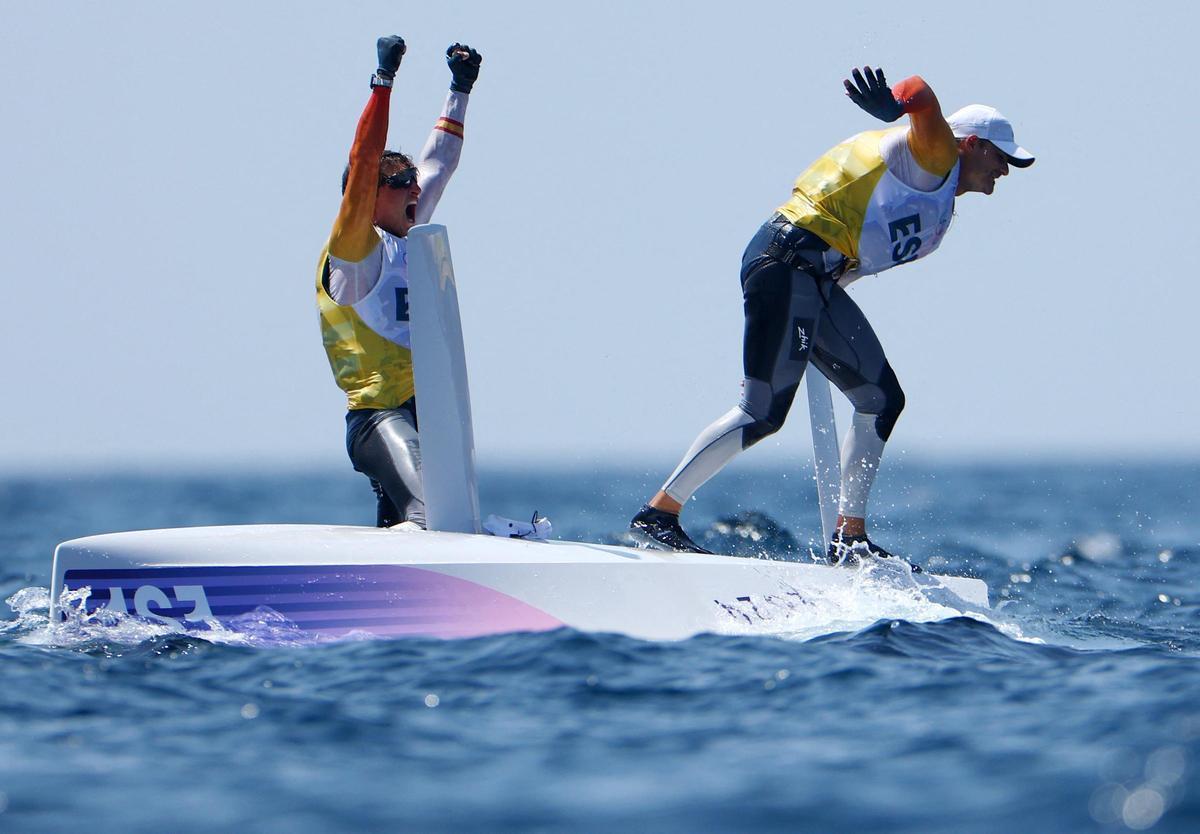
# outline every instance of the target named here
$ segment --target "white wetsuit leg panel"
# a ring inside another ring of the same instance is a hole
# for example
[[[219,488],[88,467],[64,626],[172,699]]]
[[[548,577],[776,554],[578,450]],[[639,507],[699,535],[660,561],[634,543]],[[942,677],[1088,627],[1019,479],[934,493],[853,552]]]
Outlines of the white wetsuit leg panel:
[[[682,504],[686,502],[700,486],[719,471],[743,448],[742,429],[754,423],[754,419],[739,404],[701,432],[662,488],[672,498]]]
[[[839,514],[846,517],[865,518],[868,498],[876,476],[885,444],[875,429],[876,416],[855,411],[841,450],[841,471],[842,475],[839,505]]]

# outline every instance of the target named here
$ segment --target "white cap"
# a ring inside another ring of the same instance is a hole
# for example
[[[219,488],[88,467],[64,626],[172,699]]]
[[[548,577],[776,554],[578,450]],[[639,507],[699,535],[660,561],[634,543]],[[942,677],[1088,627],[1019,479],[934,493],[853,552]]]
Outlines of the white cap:
[[[1013,129],[1010,121],[994,107],[978,104],[971,104],[956,111],[947,120],[956,138],[964,138],[970,135],[975,135],[994,144],[1008,157],[1008,161],[1017,167],[1027,167],[1034,162],[1034,156],[1015,142]]]

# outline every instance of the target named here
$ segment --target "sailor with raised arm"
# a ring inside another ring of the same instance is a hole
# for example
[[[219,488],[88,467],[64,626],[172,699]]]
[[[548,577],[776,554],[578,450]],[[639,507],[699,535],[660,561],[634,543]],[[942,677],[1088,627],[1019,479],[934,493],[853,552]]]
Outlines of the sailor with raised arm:
[[[377,40],[378,68],[371,80],[371,95],[361,116],[342,182],[343,201],[318,266],[316,288],[323,341],[335,379],[347,396],[346,445],[353,467],[368,477],[378,497],[377,526],[408,522],[423,528],[425,521],[409,333],[406,237],[412,226],[428,222],[460,158],[467,101],[483,60],[475,49],[455,43],[445,51],[453,80],[441,116],[417,159],[385,149],[392,82],[407,48],[401,36],[387,36]]]
[[[904,393],[868,320],[843,287],[859,277],[909,263],[936,250],[950,224],[957,196],[970,192],[991,194],[997,178],[1034,162],[1033,156],[1015,142],[1011,123],[993,107],[974,104],[945,117],[931,88],[916,75],[889,89],[882,71],[865,67],[843,83],[848,97],[863,110],[888,123],[908,114],[910,126],[859,133],[827,152],[795,180],[792,196],[758,231],[744,253],[740,278],[744,302],[743,385],[739,404],[704,430],[658,493],[633,518],[630,529],[645,545],[682,551],[707,552],[688,537],[679,524],[679,512],[693,493],[737,454],[782,427],[808,362],[815,364],[853,403],[854,415],[842,448],[839,518],[826,556],[834,564],[892,555],[868,539],[866,529],[867,501],[884,447],[903,408]]]

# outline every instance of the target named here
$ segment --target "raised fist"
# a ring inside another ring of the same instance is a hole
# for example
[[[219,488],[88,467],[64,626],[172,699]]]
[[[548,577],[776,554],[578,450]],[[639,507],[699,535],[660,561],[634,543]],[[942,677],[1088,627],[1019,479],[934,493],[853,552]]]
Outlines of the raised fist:
[[[384,78],[391,79],[397,70],[406,51],[406,46],[403,38],[397,35],[380,37],[377,42],[378,64],[377,74]]]
[[[452,74],[451,90],[463,93],[470,93],[473,86],[478,77],[482,56],[475,49],[463,44],[455,43],[448,47],[446,52],[447,62]]]

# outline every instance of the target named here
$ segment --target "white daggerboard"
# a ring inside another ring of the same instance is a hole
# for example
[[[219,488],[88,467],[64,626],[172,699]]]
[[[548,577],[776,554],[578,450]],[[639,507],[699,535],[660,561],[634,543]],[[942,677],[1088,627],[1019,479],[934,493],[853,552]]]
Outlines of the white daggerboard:
[[[838,435],[829,384],[826,378],[811,364],[806,373],[808,398],[813,442],[815,475],[817,484],[823,540],[827,544],[832,538],[837,519],[840,490],[840,467]]]
[[[439,224],[416,225],[408,234],[407,257],[411,338],[426,518],[428,530],[465,533],[480,533],[480,517],[469,387],[457,293],[446,228]]]

